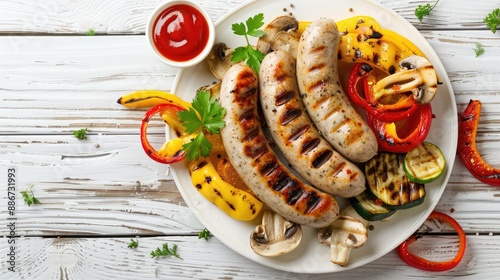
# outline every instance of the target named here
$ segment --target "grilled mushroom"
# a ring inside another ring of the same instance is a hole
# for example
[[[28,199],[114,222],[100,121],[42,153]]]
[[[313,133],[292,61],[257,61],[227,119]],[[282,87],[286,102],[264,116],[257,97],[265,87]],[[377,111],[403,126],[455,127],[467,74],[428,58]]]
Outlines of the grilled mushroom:
[[[331,254],[330,258],[331,262],[343,266],[347,265],[350,255],[351,249],[362,247],[366,242],[368,237],[367,234],[367,223],[363,218],[362,221],[347,215],[344,213],[328,227],[318,230],[317,237],[319,242],[330,247]]]
[[[287,253],[295,249],[299,245],[302,238],[302,229],[300,225],[288,221],[281,216],[268,210],[263,212],[262,224],[257,226],[250,236],[250,245],[254,252],[262,256],[271,257],[282,255]]]
[[[276,34],[272,40],[270,45],[270,49],[275,50],[273,51],[280,50],[285,51],[289,53],[295,58],[297,57],[297,54],[299,39],[297,32],[293,31],[294,32],[285,31],[281,31],[277,33]]]
[[[419,104],[425,104],[431,102],[437,91],[437,76],[434,67],[426,58],[417,55],[413,55],[403,59],[400,63],[401,71],[386,77],[376,83],[373,87],[376,100],[388,95],[411,91],[414,98]]]
[[[222,80],[222,79],[227,71],[235,62],[231,61],[231,55],[234,49],[229,48],[225,43],[219,42],[214,45],[207,59],[209,67],[211,71],[217,79]]]
[[[298,27],[298,23],[297,19],[291,16],[279,16],[269,23],[264,29],[265,35],[259,38],[256,47],[256,49],[260,51],[265,54],[269,53],[271,50],[271,43],[276,34],[281,31],[287,31],[292,32],[297,31]]]

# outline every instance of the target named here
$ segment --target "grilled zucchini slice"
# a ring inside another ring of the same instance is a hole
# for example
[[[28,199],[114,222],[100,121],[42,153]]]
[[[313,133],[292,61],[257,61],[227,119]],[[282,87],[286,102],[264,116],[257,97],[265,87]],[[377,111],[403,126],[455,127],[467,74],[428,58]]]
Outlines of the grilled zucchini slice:
[[[348,198],[352,206],[360,216],[366,220],[371,221],[378,221],[389,217],[393,215],[396,211],[395,209],[390,209],[384,206],[380,203],[378,203],[379,199],[374,199],[372,195],[366,191],[365,191],[360,194],[354,197]]]
[[[404,159],[404,170],[411,181],[423,184],[431,183],[443,174],[446,162],[441,150],[434,144],[428,142],[424,142],[407,153]]]
[[[410,181],[405,172],[403,167],[404,163],[404,155],[391,153],[379,153],[365,164],[365,174],[368,187],[367,189],[377,198],[381,200],[384,206],[393,209],[404,209],[413,207],[419,205],[424,201],[426,193],[424,184],[422,184]]]

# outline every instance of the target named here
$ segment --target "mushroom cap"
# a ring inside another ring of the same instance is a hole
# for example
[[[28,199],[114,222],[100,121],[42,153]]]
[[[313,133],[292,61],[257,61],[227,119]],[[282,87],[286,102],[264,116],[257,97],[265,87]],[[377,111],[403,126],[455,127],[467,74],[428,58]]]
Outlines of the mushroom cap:
[[[299,38],[297,32],[293,31],[294,32],[284,31],[280,31],[274,36],[270,44],[270,49],[276,51],[276,50],[280,50],[285,51],[289,53],[295,58],[297,57]]]
[[[270,46],[273,39],[278,32],[283,31],[296,31],[298,28],[298,22],[296,18],[292,16],[285,15],[274,18],[264,29],[265,35],[259,38],[256,47],[256,49],[260,51],[266,55],[271,50]]]
[[[219,42],[214,45],[212,49],[207,58],[208,65],[211,71],[217,79],[222,80],[222,79],[227,71],[235,62],[231,61],[231,56],[234,50],[230,48],[223,42]]]
[[[422,85],[412,89],[411,91],[415,100],[420,104],[425,104],[430,103],[433,99],[437,91],[437,76],[434,69],[433,65],[425,58],[417,55],[413,55],[403,59],[400,63],[400,67],[407,70],[416,69],[422,80]]]
[[[352,248],[358,248],[362,246],[366,243],[368,236],[366,227],[364,223],[352,217],[344,215],[342,215],[329,226],[318,230],[317,237],[318,241],[324,245],[332,245],[332,237],[337,239],[341,238],[341,242],[348,246]]]
[[[250,236],[250,245],[254,252],[261,256],[272,257],[282,255],[292,251],[299,245],[302,238],[302,230],[301,225],[288,221],[278,214],[267,210],[263,212],[262,224],[257,226]]]
[[[420,104],[425,104],[431,102],[437,91],[437,76],[434,68],[430,62],[425,58],[420,56],[413,55],[404,59],[399,63],[402,70],[386,77],[378,81],[373,87],[375,100],[379,100],[385,96],[396,94],[407,93],[411,92],[415,101]]]

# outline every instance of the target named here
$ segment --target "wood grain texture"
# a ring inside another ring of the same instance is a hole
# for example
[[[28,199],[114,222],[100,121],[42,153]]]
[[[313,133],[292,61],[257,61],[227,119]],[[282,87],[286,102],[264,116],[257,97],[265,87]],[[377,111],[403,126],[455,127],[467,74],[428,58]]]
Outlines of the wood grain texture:
[[[128,110],[115,102],[121,95],[140,89],[149,89],[170,90],[178,70],[164,65],[155,58],[146,43],[144,36],[99,36],[89,37],[67,36],[9,36],[0,38],[0,60],[3,65],[0,69],[0,134],[67,134],[84,127],[91,126],[94,133],[136,134],[145,110]],[[485,107],[485,121],[491,124],[490,129],[500,129],[494,107],[500,103],[500,67],[500,38],[489,31],[425,31],[423,34],[437,53],[449,75],[457,101],[459,111],[463,110],[470,99],[479,96],[489,105]],[[475,42],[483,43],[486,51],[484,55],[476,58],[474,50]],[[150,133],[163,133],[163,125],[159,122],[151,122]]]
[[[83,35],[90,29],[94,29],[97,34],[143,34],[145,29],[148,17],[162,1],[156,0],[141,1],[139,2],[130,0],[118,1],[95,1],[87,0],[83,1],[61,0],[37,1],[33,0],[27,1],[10,1],[1,1],[0,8],[0,33],[47,33],[78,34]],[[498,2],[486,0],[474,1],[463,0],[441,1],[430,14],[421,22],[415,17],[414,12],[416,7],[432,2],[420,0],[380,0],[379,3],[395,11],[420,29],[443,29],[447,30],[462,29],[487,29],[483,19],[489,12],[498,6]],[[200,4],[205,7],[211,15],[213,20],[217,21],[225,12],[231,10],[244,1],[230,0],[199,0]]]
[[[148,158],[143,151],[138,139],[138,135],[109,135],[100,134],[91,136],[86,140],[78,140],[71,135],[50,136],[46,135],[30,136],[0,136],[0,174],[6,174],[7,167],[16,166],[18,175],[18,191],[31,187],[41,204],[27,207],[18,193],[17,202],[17,233],[24,236],[97,235],[175,235],[190,234],[204,227],[185,204],[176,187],[166,165],[156,163]],[[481,233],[500,233],[500,224],[496,213],[500,212],[500,188],[492,188],[481,183],[471,176],[457,156],[452,174],[444,194],[436,207],[437,210],[447,213],[459,220],[464,230],[470,234]],[[500,136],[479,134],[478,147],[486,159],[494,165],[500,165],[500,160],[496,153]],[[151,136],[150,142],[159,147],[166,139],[162,136]],[[0,220],[5,223],[8,215],[6,207],[0,207]],[[8,228],[0,226],[0,235],[8,235]],[[7,205],[7,197],[0,197],[0,205]]]
[[[134,237],[140,244],[133,250],[127,247],[131,237],[117,238],[23,238],[17,239],[19,267],[16,273],[3,273],[2,279],[107,279],[119,277],[119,279],[247,279],[305,280],[313,278],[318,280],[337,279],[364,279],[369,275],[371,279],[388,279],[401,280],[401,277],[431,279],[449,279],[453,277],[457,279],[472,279],[476,277],[491,279],[500,274],[500,268],[496,265],[499,259],[496,247],[491,245],[500,243],[500,236],[478,235],[468,236],[468,243],[463,261],[453,270],[437,273],[421,271],[408,266],[400,259],[395,251],[390,252],[376,261],[359,268],[333,274],[299,274],[271,269],[249,261],[226,247],[215,238],[211,238],[207,241],[196,236],[168,237]],[[420,254],[443,261],[448,258],[452,258],[456,251],[457,237],[451,236],[427,236],[418,241]],[[170,248],[176,243],[178,253],[182,259],[167,257],[151,258],[150,252],[168,242]],[[3,245],[0,249],[1,256],[9,253]],[[6,262],[1,262],[0,270],[6,271]]]
[[[152,54],[143,35],[147,19],[160,0],[132,1],[128,0],[82,1],[67,0],[29,1],[0,0],[0,128],[0,174],[6,174],[6,169],[15,165],[19,173],[18,191],[30,187],[43,204],[26,206],[18,194],[16,213],[16,237],[17,273],[8,273],[5,256],[0,259],[0,279],[216,279],[364,279],[368,275],[373,279],[406,279],[410,278],[445,279],[456,277],[463,279],[494,279],[498,277],[500,220],[500,189],[484,185],[471,176],[458,157],[453,164],[453,171],[443,196],[435,209],[454,216],[468,234],[468,244],[465,257],[458,267],[448,272],[432,273],[416,270],[404,264],[394,252],[356,270],[324,275],[296,274],[279,271],[256,264],[228,249],[218,239],[200,240],[196,236],[204,227],[185,204],[176,187],[167,166],[153,162],[143,153],[139,140],[139,126],[145,109],[129,110],[115,103],[122,94],[141,89],[170,90],[178,69],[163,65]],[[446,68],[453,87],[459,112],[463,110],[470,99],[481,99],[483,104],[477,141],[479,152],[494,166],[500,166],[498,147],[500,140],[500,69],[500,37],[490,32],[482,21],[488,12],[500,5],[498,1],[441,0],[431,14],[420,23],[414,16],[415,7],[432,2],[420,0],[381,0],[382,4],[394,10],[417,27],[435,50]],[[420,239],[414,249],[427,257],[442,260],[453,256],[457,245],[456,238],[448,227],[436,229],[439,234]],[[244,0],[199,0],[216,21]],[[0,254],[6,256],[9,252],[7,218],[7,198],[4,193],[0,198]],[[165,242],[178,245],[182,259],[165,258],[153,259],[148,254]],[[158,148],[165,140],[164,123],[156,121],[151,123],[149,133],[151,142]],[[89,139],[81,141],[75,139],[70,133],[84,127],[89,127]],[[476,58],[473,49],[476,42],[483,43],[486,53]],[[130,237],[139,239],[139,249],[127,249]],[[436,225],[428,221],[420,232]],[[96,36],[84,36],[91,29],[96,30]]]
[[[188,234],[202,227],[190,209],[186,206],[173,181],[167,165],[156,163],[146,156],[138,140],[138,135],[115,136],[111,135],[91,135],[85,140],[78,140],[72,136],[30,136],[28,141],[27,136],[0,136],[0,174],[7,174],[7,168],[14,166],[17,170],[17,187],[19,192],[30,187],[42,204],[27,207],[18,192],[16,214],[17,220],[16,234],[27,236],[68,235],[112,235],[135,234],[148,235],[171,234]],[[153,145],[159,146],[165,141],[164,137],[152,136],[150,140]],[[8,215],[6,207],[1,207],[0,217],[4,224]],[[9,229],[4,226],[0,228],[0,235],[9,235]],[[1,196],[0,205],[7,206],[7,197]]]

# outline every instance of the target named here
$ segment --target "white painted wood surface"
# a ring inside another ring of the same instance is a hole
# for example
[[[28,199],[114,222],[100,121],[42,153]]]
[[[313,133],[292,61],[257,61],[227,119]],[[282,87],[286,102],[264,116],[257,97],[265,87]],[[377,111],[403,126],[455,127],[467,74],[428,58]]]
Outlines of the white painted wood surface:
[[[204,228],[183,201],[174,184],[166,166],[151,161],[143,152],[139,142],[138,129],[145,110],[128,110],[115,103],[125,93],[139,89],[170,89],[177,71],[158,62],[146,45],[143,33],[148,16],[161,1],[74,0],[25,1],[1,0],[0,6],[0,130],[0,180],[5,180],[8,167],[15,166],[19,173],[18,187],[23,189],[30,186],[43,204],[27,207],[18,193],[16,215],[16,233],[22,237],[16,239],[18,245],[16,273],[9,273],[5,257],[8,253],[7,200],[3,183],[0,201],[0,272],[0,279],[106,279],[118,277],[128,279],[308,279],[314,276],[287,273],[264,267],[236,254],[213,237],[208,241],[197,239],[197,233]],[[428,1],[385,0],[380,2],[403,16],[418,28],[436,51],[449,73],[460,113],[471,98],[483,100],[483,110],[479,127],[478,147],[486,160],[495,166],[500,166],[498,145],[500,141],[500,35],[491,33],[481,21],[488,12],[500,5],[500,1],[441,0],[435,10],[420,24],[413,14],[415,7]],[[403,279],[414,277],[445,279],[452,277],[494,279],[499,273],[500,255],[496,249],[500,243],[500,189],[481,184],[471,176],[457,157],[449,183],[436,209],[452,215],[467,232],[468,244],[465,258],[455,270],[439,273],[424,272],[406,266],[394,252],[361,268],[337,274],[313,275],[318,279],[364,278],[367,274],[376,279]],[[441,249],[425,254],[436,259],[450,256],[456,244],[456,236],[443,234],[416,243],[418,250],[425,251],[437,247]],[[243,1],[237,0],[200,1],[216,20]],[[178,244],[182,260],[169,258],[151,259],[148,253],[165,242]],[[164,141],[164,126],[159,122],[151,125],[151,140],[158,146]],[[90,127],[89,139],[77,141],[70,133],[84,127]],[[486,50],[483,56],[476,58],[473,49],[475,42],[482,42]],[[130,238],[138,236],[140,244],[137,249],[126,248]],[[83,35],[91,28],[96,30],[96,36]]]

